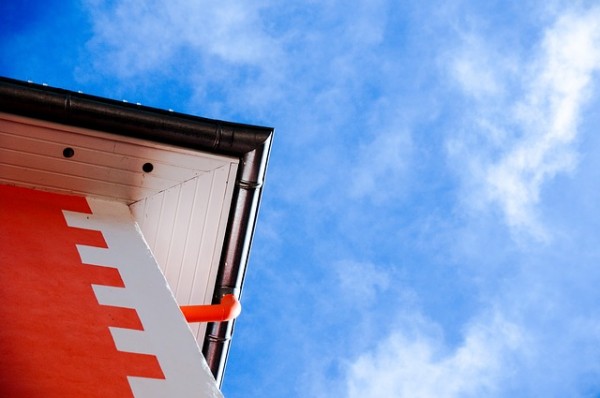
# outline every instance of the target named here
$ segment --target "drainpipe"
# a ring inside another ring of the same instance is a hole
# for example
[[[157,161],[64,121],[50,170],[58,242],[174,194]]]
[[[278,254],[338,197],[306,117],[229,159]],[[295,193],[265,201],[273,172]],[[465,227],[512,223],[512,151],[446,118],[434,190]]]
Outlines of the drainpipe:
[[[239,297],[241,296],[248,258],[262,193],[262,189],[272,141],[272,132],[266,137],[261,137],[263,145],[257,145],[255,149],[242,156],[234,190],[232,202],[236,206],[232,206],[226,231],[215,288],[213,304],[224,294],[234,294]],[[235,321],[208,323],[203,348],[203,353],[218,385],[222,385],[224,370],[228,357]]]
[[[220,304],[206,305],[197,305],[179,306],[182,312],[188,323],[199,322],[221,322],[235,319],[241,313],[241,306],[236,297],[232,294],[227,294],[222,297]]]

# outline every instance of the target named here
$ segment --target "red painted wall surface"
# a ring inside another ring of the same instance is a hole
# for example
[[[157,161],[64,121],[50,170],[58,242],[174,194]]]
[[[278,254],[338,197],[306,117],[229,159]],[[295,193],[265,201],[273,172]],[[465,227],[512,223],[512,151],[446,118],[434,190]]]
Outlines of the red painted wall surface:
[[[91,284],[123,287],[123,283],[117,268],[83,265],[75,244],[103,247],[107,247],[101,232],[68,227],[61,210],[90,213],[86,198],[70,196],[0,185],[0,320],[0,397],[126,397],[133,396],[126,376],[165,378],[155,356],[122,352],[116,349],[108,327],[113,326],[134,329],[142,329],[136,310],[99,305],[92,289]]]

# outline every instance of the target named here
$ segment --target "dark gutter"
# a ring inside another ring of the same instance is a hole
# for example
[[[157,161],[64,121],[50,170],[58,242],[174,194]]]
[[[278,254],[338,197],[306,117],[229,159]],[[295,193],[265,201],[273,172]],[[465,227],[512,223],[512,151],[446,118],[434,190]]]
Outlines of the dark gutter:
[[[224,294],[232,293],[240,297],[258,212],[274,129],[270,128],[220,121],[128,103],[41,85],[0,77],[0,111],[37,119],[174,145],[195,150],[236,157],[240,160],[216,282],[213,304],[217,304]],[[208,324],[202,351],[219,386],[222,382],[235,321]]]

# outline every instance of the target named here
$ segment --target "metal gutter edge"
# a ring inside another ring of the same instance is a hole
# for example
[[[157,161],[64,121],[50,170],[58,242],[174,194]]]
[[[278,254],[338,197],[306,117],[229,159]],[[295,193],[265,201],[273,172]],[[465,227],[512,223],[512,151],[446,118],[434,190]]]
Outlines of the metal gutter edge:
[[[223,295],[232,293],[240,297],[258,212],[274,132],[272,128],[254,126],[214,120],[123,102],[11,79],[0,76],[0,111],[69,125],[103,131],[119,135],[155,141],[218,154],[238,157],[240,161],[221,256],[213,300],[213,304],[219,303]],[[208,324],[203,347],[204,356],[217,382],[221,387],[235,321]]]
[[[226,231],[224,247],[222,253],[213,302],[219,302],[221,296],[228,294],[241,295],[248,257],[256,222],[272,140],[272,134],[261,146],[252,151],[245,154],[242,158],[242,166],[238,173],[234,190],[234,199]],[[222,384],[223,370],[226,363],[235,320],[228,322],[210,323],[207,328],[203,352],[220,386]]]
[[[241,156],[261,145],[273,132],[272,128],[247,125],[215,120],[104,98],[2,77],[0,77],[0,109],[7,112],[75,126],[99,130],[116,134],[145,139],[226,155]]]

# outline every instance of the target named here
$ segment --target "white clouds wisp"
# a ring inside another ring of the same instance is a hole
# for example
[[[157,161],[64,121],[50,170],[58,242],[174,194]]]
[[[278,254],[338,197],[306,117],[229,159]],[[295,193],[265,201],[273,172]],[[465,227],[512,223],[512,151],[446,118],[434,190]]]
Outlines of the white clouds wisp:
[[[466,40],[465,48],[451,58],[450,69],[469,105],[461,113],[463,120],[462,130],[455,132],[448,144],[451,160],[463,181],[460,193],[466,198],[463,204],[489,216],[494,228],[506,225],[511,232],[523,232],[537,239],[526,240],[527,246],[501,239],[501,232],[486,233],[485,221],[464,226],[473,237],[472,258],[460,258],[479,281],[482,306],[463,327],[462,340],[455,344],[425,328],[414,332],[414,325],[402,323],[374,349],[365,352],[349,364],[347,375],[347,397],[481,397],[596,396],[598,389],[600,338],[598,331],[597,293],[592,290],[598,282],[598,256],[581,245],[579,229],[569,230],[569,239],[556,236],[539,208],[544,202],[543,190],[558,174],[577,173],[579,128],[594,86],[594,75],[600,68],[600,8],[583,12],[566,12],[544,31],[536,48],[527,56],[509,53],[502,60],[502,51],[493,51],[494,41],[486,37]],[[505,268],[501,274],[485,267],[495,261]],[[497,223],[491,208],[499,208],[502,221]],[[489,258],[513,251],[508,260]],[[545,245],[546,238],[552,238],[553,246]]]
[[[478,147],[458,151],[463,156],[472,159],[470,179],[480,180],[484,191],[475,191],[475,198],[486,197],[489,202],[497,203],[503,211],[507,224],[517,230],[525,230],[539,238],[544,238],[548,233],[535,215],[535,209],[543,184],[558,173],[567,172],[575,167],[577,160],[575,145],[580,112],[589,96],[594,73],[600,68],[600,10],[596,9],[584,14],[568,13],[558,18],[555,24],[546,30],[538,55],[529,64],[524,63],[503,67],[506,63],[499,54],[494,54],[499,67],[494,69],[494,61],[484,58],[485,64],[479,63],[481,49],[477,46],[463,52],[461,57],[454,60],[455,76],[467,94],[475,96],[473,114],[469,116],[487,144],[485,148]],[[519,85],[524,89],[506,89],[506,80],[519,80]],[[473,80],[478,76],[484,77],[479,83]],[[462,146],[453,141],[451,147]],[[515,94],[521,98],[515,101]]]
[[[490,396],[497,388],[497,383],[504,377],[505,367],[513,351],[519,350],[524,340],[518,327],[495,316],[489,323],[477,324],[470,328],[467,339],[462,346],[450,355],[445,354],[440,341],[422,334],[415,338],[408,338],[400,333],[393,334],[372,353],[361,356],[351,365],[347,396],[351,398],[365,397],[380,398],[388,397],[409,398],[426,398],[475,397]]]

